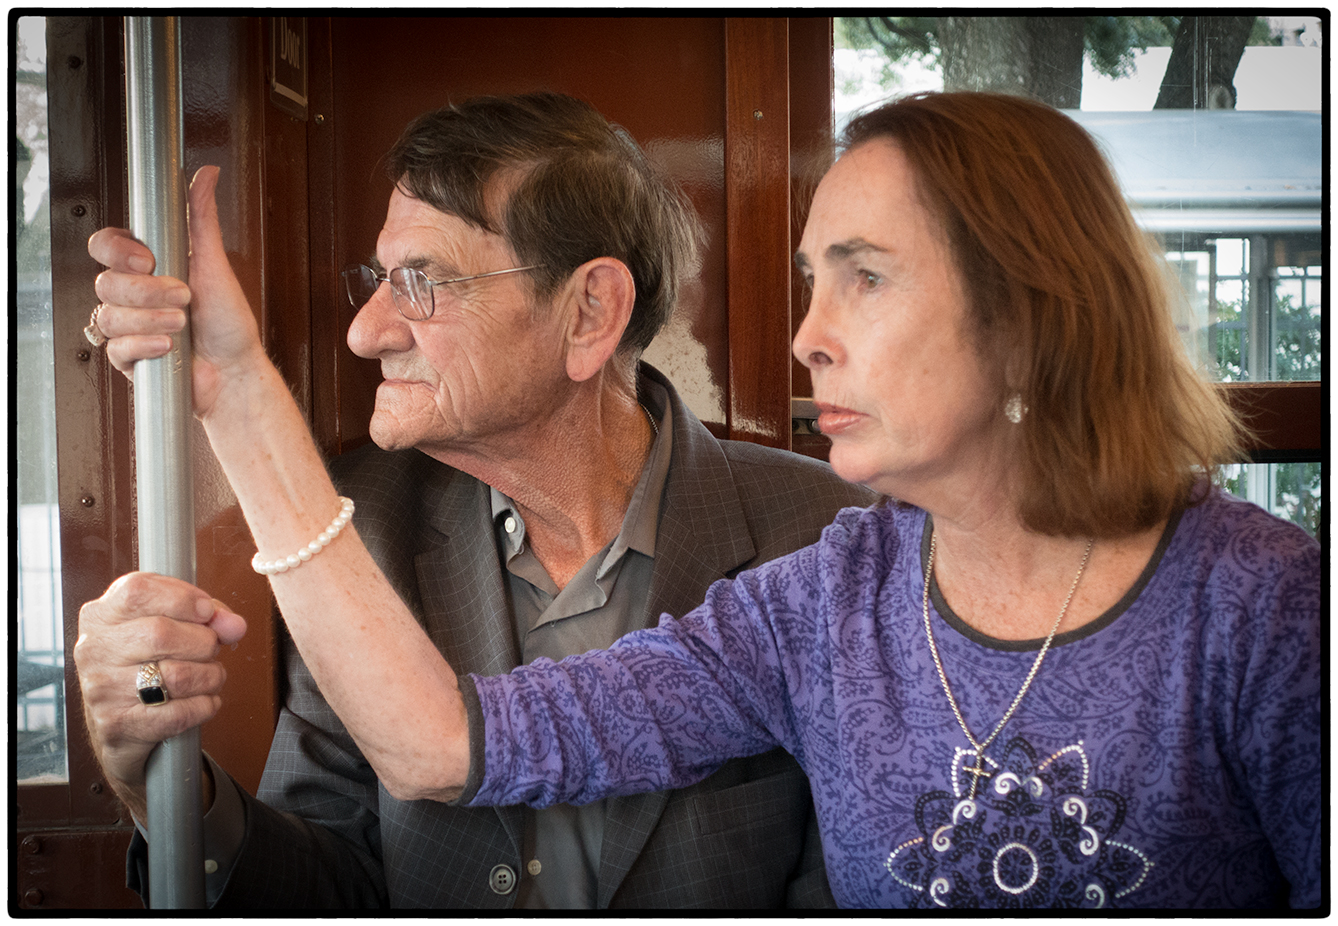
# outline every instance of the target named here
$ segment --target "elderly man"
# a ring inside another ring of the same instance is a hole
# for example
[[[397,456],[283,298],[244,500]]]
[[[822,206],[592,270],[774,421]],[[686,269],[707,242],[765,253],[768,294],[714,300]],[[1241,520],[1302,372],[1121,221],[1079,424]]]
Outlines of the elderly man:
[[[383,364],[368,447],[333,461],[335,483],[357,506],[352,523],[304,566],[273,577],[274,591],[299,649],[288,657],[289,692],[257,799],[210,761],[206,851],[219,865],[206,884],[211,905],[229,907],[506,907],[533,908],[830,906],[807,780],[782,750],[729,763],[702,783],[681,791],[610,799],[581,807],[469,809],[417,798],[435,795],[421,781],[378,776],[378,769],[411,767],[412,744],[374,741],[375,677],[358,699],[360,660],[308,662],[325,613],[406,615],[459,672],[496,673],[535,659],[584,652],[698,604],[711,582],[813,542],[839,508],[873,501],[816,462],[753,445],[716,440],[683,404],[668,381],[637,359],[672,312],[680,283],[695,265],[696,222],[681,196],[658,177],[634,143],[586,104],[554,93],[480,99],[425,115],[410,125],[387,159],[395,187],[373,259],[343,272],[349,297],[359,311],[347,336],[353,352]],[[258,453],[308,440],[292,403],[276,400],[276,378],[223,253],[212,199],[216,173],[206,170],[192,187],[192,289],[143,273],[152,256],[123,230],[104,229],[90,240],[90,252],[110,269],[99,277],[96,323],[119,370],[161,353],[192,301],[197,411],[266,558],[299,534],[295,520],[325,523],[319,463],[304,458],[274,479],[249,477]],[[143,763],[152,744],[215,713],[222,682],[212,648],[243,633],[239,620],[175,579],[133,574],[84,607],[76,656],[93,744],[117,793],[143,820]],[[135,700],[135,670],[150,660],[161,666],[168,703],[148,707]],[[131,845],[132,885],[143,889],[143,840]],[[344,556],[353,557],[337,588],[318,576]]]

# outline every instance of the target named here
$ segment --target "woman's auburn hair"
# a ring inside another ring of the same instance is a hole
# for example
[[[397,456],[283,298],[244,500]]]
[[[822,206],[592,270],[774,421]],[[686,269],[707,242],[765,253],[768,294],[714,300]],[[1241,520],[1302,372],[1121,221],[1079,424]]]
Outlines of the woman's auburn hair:
[[[1195,370],[1171,319],[1166,269],[1154,242],[1139,229],[1098,146],[1078,124],[1049,106],[1020,97],[985,93],[922,93],[900,99],[854,118],[841,138],[844,150],[881,139],[895,142],[911,164],[923,204],[943,228],[966,289],[977,349],[999,384],[998,412],[1018,393],[1027,410],[1019,425],[1011,426],[1015,501],[1022,521],[1030,529],[1047,535],[1117,537],[1144,530],[1205,496],[1206,479],[1222,463],[1240,459],[1245,430],[1218,390]]]

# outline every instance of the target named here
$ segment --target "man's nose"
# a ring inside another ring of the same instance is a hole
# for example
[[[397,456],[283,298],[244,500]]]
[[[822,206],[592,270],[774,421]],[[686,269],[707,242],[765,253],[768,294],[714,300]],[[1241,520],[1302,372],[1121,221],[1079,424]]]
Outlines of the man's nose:
[[[383,281],[368,301],[358,311],[350,325],[347,337],[348,345],[355,355],[368,359],[375,359],[385,354],[406,351],[413,346],[413,331],[407,320],[402,317],[395,306],[390,284]]]

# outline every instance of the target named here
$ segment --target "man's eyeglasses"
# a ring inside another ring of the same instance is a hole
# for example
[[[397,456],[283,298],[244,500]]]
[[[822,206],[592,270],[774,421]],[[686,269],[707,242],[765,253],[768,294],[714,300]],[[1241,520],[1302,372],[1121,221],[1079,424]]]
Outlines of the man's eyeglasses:
[[[382,277],[366,265],[358,264],[345,268],[342,272],[348,298],[355,309],[360,309],[372,298],[382,282],[389,282],[397,310],[408,320],[422,321],[431,318],[434,312],[434,287],[536,269],[539,265],[512,268],[451,279],[431,280],[420,270],[398,266]]]

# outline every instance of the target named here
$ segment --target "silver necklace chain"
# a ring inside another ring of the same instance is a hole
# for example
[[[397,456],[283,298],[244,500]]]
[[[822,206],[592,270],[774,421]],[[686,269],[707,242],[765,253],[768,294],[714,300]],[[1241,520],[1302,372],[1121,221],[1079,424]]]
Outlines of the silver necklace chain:
[[[659,431],[657,422],[643,403],[638,403],[642,409],[645,416],[653,430],[653,438],[658,438]]]
[[[995,739],[1014,714],[1037,674],[1082,578],[1094,544],[1094,539],[1089,539],[1076,575],[1065,600],[1030,670],[1011,704],[991,733],[983,742],[978,742],[968,727],[948,681],[931,629],[929,610],[929,589],[936,549],[936,536],[931,533],[930,548],[925,573],[923,599],[924,628],[933,660],[944,691],[958,723],[969,742],[976,752],[975,768],[966,770],[973,776],[969,797],[974,799],[980,779],[989,775],[984,770],[984,752]]]

